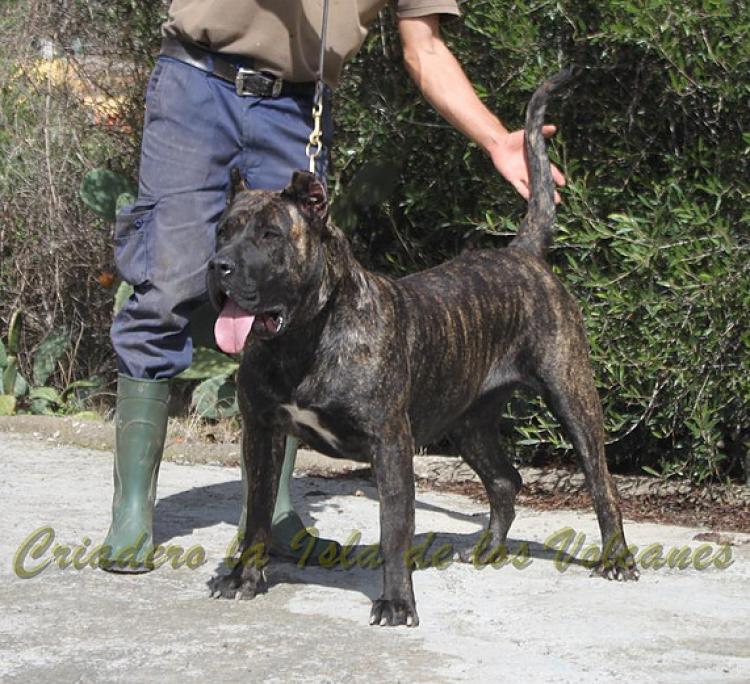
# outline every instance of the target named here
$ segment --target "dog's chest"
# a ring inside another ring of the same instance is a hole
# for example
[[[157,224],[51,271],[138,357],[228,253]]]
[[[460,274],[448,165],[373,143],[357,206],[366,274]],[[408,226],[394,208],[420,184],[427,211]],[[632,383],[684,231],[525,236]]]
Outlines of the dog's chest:
[[[335,449],[340,449],[340,443],[339,439],[332,429],[322,424],[321,414],[316,410],[309,408],[303,408],[295,403],[289,403],[280,405],[280,410],[282,414],[286,414],[292,425],[298,429],[308,430],[311,431],[318,437]]]
[[[350,457],[363,455],[366,440],[362,430],[345,412],[335,409],[301,405],[291,399],[289,402],[280,404],[276,410],[276,420],[285,431],[296,436],[320,452],[336,457]]]

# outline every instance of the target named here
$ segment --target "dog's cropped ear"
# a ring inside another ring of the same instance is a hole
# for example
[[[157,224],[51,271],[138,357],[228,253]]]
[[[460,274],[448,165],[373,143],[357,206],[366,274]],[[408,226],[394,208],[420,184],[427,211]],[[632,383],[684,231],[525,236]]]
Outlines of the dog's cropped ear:
[[[293,199],[301,210],[311,219],[316,219],[325,222],[328,216],[329,207],[326,189],[322,182],[312,173],[305,171],[295,171],[287,188],[283,191],[283,195]]]
[[[238,193],[249,189],[246,184],[243,176],[239,168],[240,167],[233,167],[230,172],[230,187],[227,199],[227,204],[231,204],[235,197]]]

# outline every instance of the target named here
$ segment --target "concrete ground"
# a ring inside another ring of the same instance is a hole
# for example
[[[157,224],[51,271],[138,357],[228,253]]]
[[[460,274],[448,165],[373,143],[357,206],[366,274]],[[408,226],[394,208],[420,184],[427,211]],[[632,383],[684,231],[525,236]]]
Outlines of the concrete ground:
[[[414,583],[421,623],[417,629],[368,627],[369,602],[380,593],[380,570],[303,568],[285,562],[270,568],[270,592],[251,601],[209,600],[205,582],[220,568],[238,519],[240,500],[238,468],[163,463],[160,477],[156,535],[161,544],[193,547],[192,568],[164,566],[148,575],[126,576],[51,564],[31,579],[19,578],[53,557],[40,541],[23,556],[18,550],[31,533],[46,525],[54,528],[54,544],[96,546],[106,534],[112,490],[112,456],[105,452],[59,445],[28,435],[0,434],[0,678],[3,682],[176,681],[388,681],[447,682],[479,680],[582,682],[621,681],[750,682],[750,535],[731,534],[732,546],[707,545],[694,561],[711,561],[707,569],[644,569],[639,583],[618,584],[591,577],[583,565],[572,563],[562,572],[555,564],[555,550],[544,545],[555,532],[570,526],[598,544],[596,518],[589,512],[519,510],[512,532],[511,551],[520,552],[525,541],[530,555],[500,569],[456,562],[415,572]],[[373,483],[361,479],[298,477],[295,481],[298,510],[325,535],[341,540],[357,529],[363,545],[378,541],[378,511]],[[426,557],[446,543],[456,550],[470,550],[487,520],[485,507],[458,495],[417,491],[416,544],[425,543],[430,532],[439,532]],[[625,522],[630,545],[701,548],[697,529]]]

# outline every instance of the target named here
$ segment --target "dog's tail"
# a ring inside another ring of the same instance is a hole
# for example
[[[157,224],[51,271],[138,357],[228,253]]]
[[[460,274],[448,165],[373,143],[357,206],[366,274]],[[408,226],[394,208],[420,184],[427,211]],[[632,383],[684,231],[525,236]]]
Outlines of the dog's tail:
[[[525,141],[530,177],[530,194],[527,214],[511,244],[518,245],[539,256],[544,256],[553,239],[553,228],[555,213],[554,193],[555,187],[551,174],[550,165],[542,129],[547,103],[550,95],[570,79],[575,71],[571,67],[559,72],[544,82],[534,93],[527,107],[525,130]]]

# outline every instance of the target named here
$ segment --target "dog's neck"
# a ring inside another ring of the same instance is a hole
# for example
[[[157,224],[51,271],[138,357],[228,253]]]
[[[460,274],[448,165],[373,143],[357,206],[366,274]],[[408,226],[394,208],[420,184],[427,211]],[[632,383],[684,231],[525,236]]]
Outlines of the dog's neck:
[[[370,290],[373,275],[354,256],[350,242],[344,233],[334,225],[329,223],[327,231],[327,237],[323,244],[326,255],[325,262],[326,266],[325,281],[326,301],[335,297],[340,293],[347,292],[354,295],[352,299],[356,301]]]
[[[369,274],[354,256],[349,240],[339,228],[329,222],[324,229],[319,276],[313,279],[314,283],[307,294],[303,296],[298,309],[304,311],[306,315],[300,327],[305,329],[305,333],[315,337],[322,331],[331,305],[341,292],[357,292],[367,288]]]

